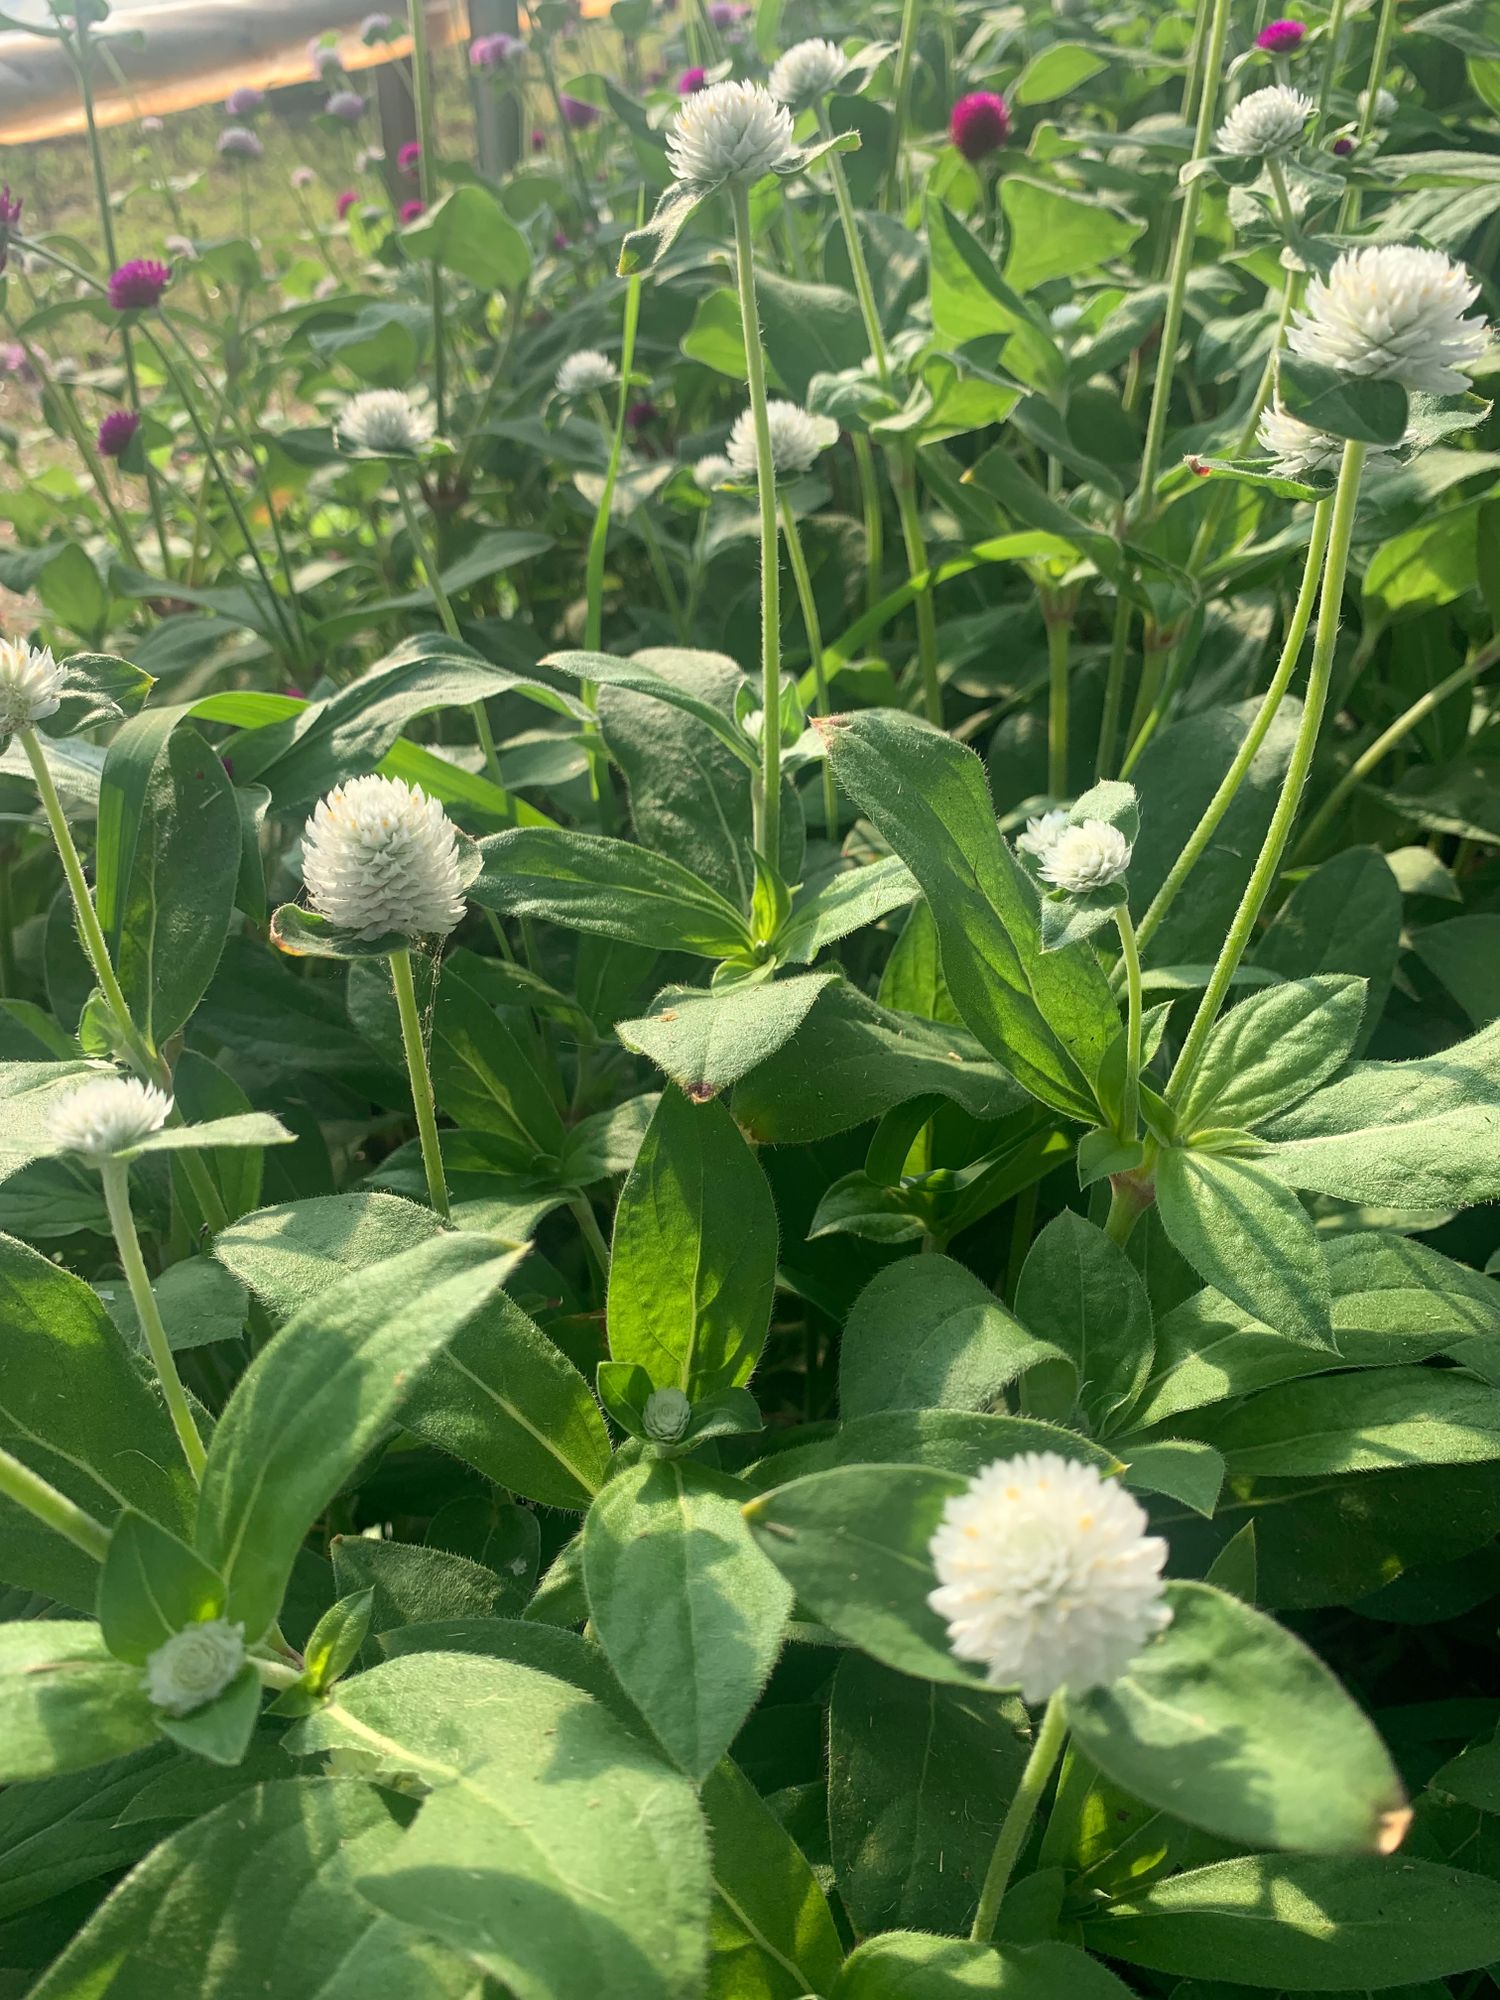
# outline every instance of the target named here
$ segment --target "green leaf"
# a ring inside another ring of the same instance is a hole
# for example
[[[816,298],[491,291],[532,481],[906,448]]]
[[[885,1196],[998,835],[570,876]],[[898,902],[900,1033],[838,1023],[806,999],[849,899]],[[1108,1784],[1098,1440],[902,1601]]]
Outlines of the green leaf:
[[[373,1585],[339,1598],[319,1619],[304,1647],[306,1685],[315,1693],[323,1693],[340,1679],[354,1662],[369,1630],[374,1608],[375,1590]]]
[[[1092,79],[1107,67],[1106,59],[1097,51],[1075,42],[1062,41],[1051,44],[1028,61],[1017,78],[1012,93],[1013,102],[1026,106],[1054,102]]]
[[[320,1299],[337,1280],[436,1239],[443,1227],[431,1210],[384,1193],[350,1193],[289,1202],[262,1209],[219,1232],[212,1242],[213,1255],[259,1297],[278,1322]]]
[[[1369,444],[1394,446],[1404,438],[1408,420],[1408,397],[1401,383],[1383,378],[1352,375],[1287,351],[1279,360],[1278,383],[1280,397],[1288,412],[1303,422],[1332,435]]]
[[[936,920],[947,984],[968,1027],[1030,1092],[1058,1110],[1093,1124],[1097,1115],[1094,1087],[1105,1052],[1118,1031],[1118,1013],[1098,962],[1081,946],[1043,956],[1035,893],[998,832],[982,763],[954,740],[895,711],[878,709],[829,727],[828,752],[835,774],[916,876]]]
[[[185,1763],[162,1741],[84,1772],[9,1787],[0,1806],[0,1922],[33,1910],[78,1884],[98,1882],[134,1864],[159,1836],[159,1830],[142,1823],[136,1813],[164,1770]]]
[[[164,1734],[196,1756],[222,1766],[237,1766],[246,1754],[259,1717],[262,1698],[261,1685],[254,1664],[247,1660],[233,1679],[215,1698],[184,1716],[161,1714],[157,1724]]]
[[[919,892],[914,876],[896,856],[885,856],[875,862],[837,873],[813,896],[800,903],[774,941],[779,958],[792,963],[812,963],[826,947],[914,901]]]
[[[1106,1956],[1159,1971],[1211,1977],[1282,1991],[1377,1990],[1476,1969],[1500,1956],[1500,1883],[1426,1860],[1256,1855],[1193,1869],[1115,1903],[1084,1927],[1085,1942]]]
[[[1353,848],[1335,856],[1298,883],[1256,945],[1255,963],[1291,981],[1334,975],[1352,976],[1366,981],[1363,1022],[1350,1053],[1359,1056],[1381,1022],[1402,942],[1402,910],[1399,886],[1385,856],[1370,848]]]
[[[1188,1135],[1209,1127],[1249,1128],[1307,1095],[1341,1066],[1357,1040],[1365,1008],[1366,982],[1358,978],[1327,974],[1319,978],[1299,979],[1245,997],[1215,1024],[1178,1114],[1181,1130]]]
[[[540,664],[576,679],[645,695],[694,717],[748,772],[759,770],[755,749],[741,727],[733,719],[732,709],[728,712],[703,696],[690,683],[649,664],[658,655],[652,651],[632,660],[580,650],[545,655]],[[673,649],[668,659],[687,658],[711,663],[722,656],[712,654],[684,655]]]
[[[1021,296],[1050,281],[1093,271],[1123,256],[1144,232],[1145,224],[1105,205],[1098,197],[1073,194],[1013,172],[1004,175],[1000,183],[1000,202],[1006,225],[1008,247],[1004,271],[1005,281]]]
[[[1239,1159],[1172,1148],[1161,1155],[1156,1174],[1157,1205],[1168,1239],[1201,1277],[1282,1336],[1317,1348],[1330,1346],[1330,1288],[1316,1234],[1302,1204],[1259,1165]]]
[[[604,836],[520,827],[480,841],[483,868],[468,892],[473,902],[510,914],[542,917],[566,926],[631,943],[715,958],[744,957],[753,943],[744,916],[714,890],[667,857]]]
[[[829,1718],[829,1819],[838,1891],[858,1934],[905,1927],[960,1934],[968,1930],[996,1837],[1025,1760],[1029,1729],[1019,1700],[983,1689],[962,1689],[907,1678],[851,1650],[838,1663]]]
[[[994,1459],[1029,1452],[1054,1452],[1063,1457],[1095,1465],[1105,1477],[1125,1469],[1111,1451],[1062,1426],[1027,1417],[947,1410],[913,1411],[885,1411],[844,1423],[832,1445],[836,1462],[859,1465],[870,1462],[933,1467],[970,1478]],[[765,1461],[766,1470],[774,1472],[775,1458]]]
[[[722,1103],[695,1104],[673,1088],[664,1092],[618,1203],[612,1249],[607,1320],[611,1356],[644,1367],[656,1387],[679,1387],[693,1400],[749,1381],[764,1344],[770,1317],[776,1263],[777,1227],[774,1206],[761,1168]]]
[[[935,331],[957,345],[989,335],[1007,335],[1001,359],[1008,372],[1040,389],[1057,388],[1065,378],[1066,366],[1051,333],[999,273],[986,250],[942,202],[929,197],[926,214],[930,267],[930,300]]]
[[[689,1461],[637,1465],[610,1481],[591,1507],[584,1531],[584,1578],[594,1630],[620,1682],[678,1768],[700,1782],[717,1766],[764,1687],[779,1651],[793,1596],[780,1575],[755,1545],[739,1511],[742,1489]]]
[[[966,1996],[1004,1996],[1004,2000],[1125,2000],[1128,1991],[1116,1976],[1072,1946],[1051,1941],[1027,1947],[989,1945],[898,1931],[864,1941],[847,1960],[831,2000],[966,2000]]]
[[[628,232],[622,242],[617,270],[621,277],[650,272],[670,249],[683,228],[710,191],[695,184],[675,181],[663,192],[651,217],[642,227]]]
[[[66,684],[57,711],[39,725],[52,741],[108,723],[116,723],[140,711],[155,684],[152,676],[130,662],[111,654],[77,653],[65,657]]]
[[[1151,1309],[1144,1283],[1122,1250],[1100,1230],[1069,1209],[1063,1211],[1035,1238],[1022,1269],[1015,1296],[1016,1316],[1038,1340],[1048,1342],[1070,1358],[1076,1372],[1080,1402],[1095,1432],[1109,1430],[1111,1418],[1132,1402],[1151,1373],[1154,1344]]]
[[[1225,1479],[1225,1466],[1221,1454],[1206,1444],[1191,1439],[1165,1438],[1125,1447],[1130,1457],[1124,1480],[1134,1489],[1175,1499],[1208,1519],[1215,1514]]]
[[[1173,1623],[1145,1647],[1118,1682],[1067,1702],[1075,1739],[1107,1777],[1146,1802],[1234,1843],[1316,1853],[1391,1852],[1410,1822],[1404,1790],[1378,1734],[1326,1667],[1303,1643],[1254,1608],[1205,1584],[1178,1582],[1166,1587]]]
[[[126,1509],[116,1523],[100,1577],[98,1607],[99,1626],[110,1651],[118,1658],[141,1665],[158,1646],[189,1625],[217,1617],[223,1608],[224,1582],[192,1549],[149,1517]]]
[[[432,1357],[495,1297],[504,1262],[484,1240],[447,1236],[345,1279],[304,1309],[259,1353],[230,1398],[216,1426],[203,1479],[196,1537],[199,1553],[226,1578],[226,1617],[245,1624],[247,1640],[258,1640],[274,1620],[298,1549],[310,1525],[380,1437]]]
[[[709,991],[677,986],[666,987],[656,996],[646,1017],[615,1023],[615,1033],[625,1047],[649,1058],[682,1090],[699,1103],[722,1092],[772,1056],[797,1033],[815,1002],[838,977],[834,972],[818,972],[767,983],[749,982]]]
[[[96,1625],[70,1620],[46,1619],[0,1624],[0,1708],[6,1723],[0,1739],[0,1783],[38,1779],[89,1767],[130,1752],[156,1738],[158,1715],[143,1690],[139,1668],[111,1656]]]
[[[525,239],[487,189],[474,183],[452,188],[414,222],[403,226],[400,239],[409,256],[430,261],[467,279],[482,291],[520,293],[530,277],[531,259]]]
[[[727,1758],[707,1778],[700,1793],[713,1851],[715,1905],[710,1919],[713,1956],[708,1992],[754,2000],[799,2000],[807,1993],[830,1990],[838,1975],[843,1953],[828,1902],[813,1871],[771,1808]]]
[[[522,1035],[451,960],[443,965],[436,984],[430,1054],[434,1088],[443,1111],[458,1123],[497,1135],[515,1149],[518,1171],[529,1172],[560,1158],[567,1138],[563,1118],[541,1073],[534,1041],[522,1040]]]
[[[885,1411],[931,1408],[987,1410],[1029,1369],[1061,1363],[1067,1374],[1066,1357],[1047,1337],[1034,1337],[977,1276],[946,1256],[923,1254],[891,1264],[872,1279],[857,1298],[846,1323],[840,1349],[839,1397],[846,1420]]]
[[[294,1751],[355,1748],[378,1756],[382,1772],[415,1774],[429,1790],[415,1824],[389,1854],[360,1872],[359,1893],[378,1908],[462,1951],[521,2000],[541,2000],[591,1990],[618,2000],[698,2000],[703,1990],[710,1883],[707,1841],[692,1786],[628,1733],[608,1710],[577,1688],[525,1667],[494,1659],[441,1653],[403,1655],[341,1685],[333,1701],[293,1730]]]
[[[1231,1476],[1314,1477],[1412,1465],[1482,1463],[1500,1457],[1500,1391],[1459,1372],[1417,1367],[1395,1367],[1359,1373],[1320,1376],[1264,1389],[1229,1411],[1197,1419],[1191,1427],[1224,1455]]]

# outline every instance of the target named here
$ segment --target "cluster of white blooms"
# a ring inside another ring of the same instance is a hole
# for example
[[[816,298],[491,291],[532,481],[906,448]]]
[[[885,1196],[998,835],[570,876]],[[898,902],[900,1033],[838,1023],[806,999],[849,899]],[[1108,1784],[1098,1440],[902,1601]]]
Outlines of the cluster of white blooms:
[[[842,50],[833,42],[822,38],[812,38],[799,43],[779,57],[769,72],[768,85],[771,96],[798,112],[813,108],[842,83],[848,74],[849,66]]]
[[[347,448],[375,453],[415,453],[432,440],[436,428],[432,412],[416,403],[404,390],[378,389],[358,393],[346,403],[336,423],[339,437]]]
[[[1290,86],[1276,84],[1248,94],[1235,105],[1216,132],[1215,145],[1220,153],[1245,157],[1279,156],[1297,144],[1316,107],[1314,100]]]
[[[700,491],[709,493],[735,478],[734,468],[728,457],[722,454],[708,454],[698,460],[693,467],[693,481]]]
[[[1019,1689],[1027,1701],[1043,1701],[1064,1687],[1076,1695],[1117,1680],[1147,1640],[1171,1622],[1160,1579],[1168,1545],[1145,1532],[1148,1517],[1133,1496],[1092,1466],[1049,1453],[1025,1453],[984,1468],[946,1507],[929,1549],[939,1584],[927,1601],[947,1625],[950,1647],[957,1658],[983,1663],[989,1686]]]
[[[1017,838],[1016,847],[1040,862],[1047,855],[1059,834],[1068,824],[1070,816],[1067,808],[1055,808],[1040,816],[1028,819],[1026,831]]]
[[[573,398],[599,392],[613,385],[618,380],[615,365],[601,351],[584,348],[566,357],[557,370],[554,386],[557,394],[565,398]]]
[[[364,942],[394,934],[410,937],[447,934],[460,921],[465,907],[455,829],[439,802],[403,781],[371,773],[337,788],[320,801],[303,832],[302,871],[312,908]]]
[[[794,163],[797,157],[790,111],[761,85],[731,80],[715,84],[684,99],[666,141],[672,172],[679,181],[708,187],[730,180],[747,185]]]
[[[820,454],[837,440],[838,424],[830,418],[815,416],[788,400],[770,401],[767,412],[773,471],[780,477],[807,472]],[[735,422],[728,441],[727,454],[733,473],[744,479],[755,478],[758,468],[758,450],[753,410],[745,410]]]
[[[243,1624],[214,1619],[191,1625],[177,1632],[148,1656],[143,1685],[152,1703],[175,1717],[189,1714],[216,1698],[237,1675],[246,1657]]]
[[[1479,294],[1465,267],[1438,250],[1402,245],[1373,245],[1340,254],[1325,277],[1312,277],[1303,308],[1296,316],[1287,343],[1300,356],[1350,374],[1395,380],[1408,388],[1438,394],[1460,393],[1468,387],[1468,376],[1485,352],[1488,335],[1483,319],[1464,316]]]
[[[1279,402],[1273,402],[1262,412],[1257,429],[1257,443],[1274,459],[1273,471],[1296,480],[1311,472],[1336,472],[1343,456],[1344,440],[1318,430],[1287,412]]]
[[[1399,107],[1397,97],[1388,89],[1378,88],[1375,93],[1372,123],[1378,126],[1386,126],[1394,117]],[[1369,104],[1370,94],[1368,90],[1362,90],[1358,96],[1357,102],[1359,113],[1363,117]]]
[[[1073,825],[1066,809],[1055,809],[1038,818],[1029,819],[1026,831],[1017,839],[1016,846],[1036,861],[1041,878],[1053,886],[1073,894],[1082,894],[1111,885],[1126,874],[1132,855],[1132,845],[1116,827],[1103,820],[1087,820]]]
[[[55,1145],[99,1164],[135,1146],[165,1124],[173,1109],[172,1099],[158,1088],[135,1078],[103,1076],[87,1080],[61,1097],[48,1115],[48,1132]]]
[[[18,640],[0,640],[0,744],[19,729],[28,727],[57,712],[65,685],[65,669],[56,661],[50,647],[38,649]]]

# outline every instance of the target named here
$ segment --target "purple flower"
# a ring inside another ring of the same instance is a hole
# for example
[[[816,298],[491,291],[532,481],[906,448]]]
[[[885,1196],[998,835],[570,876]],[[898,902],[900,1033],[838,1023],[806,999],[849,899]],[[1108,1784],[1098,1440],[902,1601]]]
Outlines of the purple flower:
[[[562,229],[554,230],[551,240],[553,250],[560,253],[570,248],[570,239]]]
[[[348,124],[354,124],[362,118],[367,107],[365,98],[356,91],[344,89],[334,92],[328,99],[324,108],[327,114]]]
[[[336,214],[340,221],[345,219],[358,202],[359,196],[355,190],[343,190],[337,197],[335,202]]]
[[[408,178],[416,178],[419,170],[422,156],[421,142],[413,140],[403,144],[398,151],[397,164],[401,173]]]
[[[525,42],[502,32],[475,38],[470,47],[470,62],[472,67],[480,69],[509,68],[525,54]]]
[[[320,36],[313,39],[308,45],[308,59],[314,75],[319,80],[325,82],[333,75],[342,73],[342,65],[338,52],[336,42]]]
[[[164,128],[164,122],[159,116],[149,115],[140,119],[140,130],[145,133],[160,133]]]
[[[316,174],[310,166],[300,165],[293,170],[290,177],[290,183],[293,188],[300,191],[305,190],[313,186],[316,180]]]
[[[679,76],[676,83],[677,95],[684,97],[695,94],[706,86],[706,70],[699,65],[684,70]]]
[[[264,107],[266,101],[265,92],[253,86],[243,84],[231,91],[225,100],[224,107],[226,115],[233,119],[243,119],[252,117]]]
[[[127,262],[116,269],[109,278],[108,295],[111,306],[118,311],[145,310],[157,306],[171,281],[172,274],[169,266],[154,259],[136,259]]]
[[[738,0],[714,0],[708,9],[709,20],[717,30],[726,30],[735,26],[749,14],[749,7]]]
[[[136,411],[121,408],[109,412],[100,423],[97,434],[97,449],[102,458],[119,459],[123,457],[139,429],[140,417]]]
[[[633,431],[638,432],[648,427],[658,419],[659,413],[657,407],[648,400],[641,400],[630,405],[626,412],[626,424]]]
[[[23,197],[13,197],[7,183],[0,190],[0,273],[4,272],[8,261],[9,243],[11,232],[21,219],[23,207]]]
[[[597,123],[601,114],[597,107],[566,94],[560,94],[559,101],[562,115],[567,125],[576,130],[589,129]]]
[[[1303,40],[1306,32],[1305,24],[1287,17],[1271,21],[1255,36],[1255,45],[1262,50],[1275,54],[1286,53],[1297,48]]]
[[[1356,151],[1356,143],[1354,138],[1345,134],[1334,141],[1331,150],[1336,156],[1347,157]]]
[[[0,346],[0,374],[10,375],[23,382],[34,382],[36,378],[23,346],[17,341]]]
[[[537,153],[545,151],[548,143],[546,131],[540,128],[532,130],[530,141],[532,152]]]
[[[220,133],[217,143],[217,150],[220,156],[246,160],[255,160],[263,157],[264,148],[256,134],[245,126],[229,126]]]
[[[418,198],[413,198],[401,204],[399,211],[399,219],[402,225],[410,224],[420,218],[425,212],[425,204]]]
[[[361,42],[367,46],[377,46],[392,38],[394,30],[391,15],[381,12],[374,12],[365,17],[359,29]]]
[[[980,161],[1005,145],[1010,135],[1011,121],[1005,101],[995,93],[982,91],[968,94],[954,104],[950,117],[949,132],[952,142],[965,159],[972,163]]]

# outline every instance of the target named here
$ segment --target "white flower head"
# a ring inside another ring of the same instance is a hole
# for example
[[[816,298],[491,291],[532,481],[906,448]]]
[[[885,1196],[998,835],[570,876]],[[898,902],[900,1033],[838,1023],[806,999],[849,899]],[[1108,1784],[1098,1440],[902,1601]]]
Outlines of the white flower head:
[[[1039,874],[1053,886],[1073,894],[1086,894],[1109,886],[1123,878],[1131,860],[1132,846],[1117,828],[1103,820],[1088,820],[1062,827],[1039,859]]]
[[[132,1148],[165,1124],[172,1110],[172,1099],[158,1088],[135,1078],[103,1076],[86,1081],[59,1098],[48,1113],[48,1133],[55,1144],[98,1165]]]
[[[780,477],[807,472],[820,454],[838,439],[838,424],[831,418],[815,416],[788,400],[771,400],[767,412],[773,470]],[[753,410],[746,410],[736,419],[728,439],[727,454],[733,473],[744,479],[754,479],[758,471],[758,451]]]
[[[1076,301],[1067,301],[1054,308],[1049,315],[1049,324],[1055,332],[1066,335],[1072,331],[1084,317],[1085,307]]]
[[[1025,832],[1016,838],[1016,847],[1040,863],[1047,857],[1062,831],[1068,826],[1070,815],[1066,808],[1053,809],[1038,817],[1029,817]]]
[[[838,44],[823,38],[812,38],[799,43],[780,56],[771,68],[768,81],[770,95],[796,112],[813,108],[839,86],[849,74],[849,64]]]
[[[950,1648],[959,1659],[983,1662],[991,1687],[1018,1688],[1028,1702],[1043,1701],[1063,1687],[1076,1694],[1117,1681],[1146,1641],[1171,1621],[1160,1578],[1168,1545],[1145,1531],[1148,1519],[1136,1499],[1114,1480],[1103,1480],[1095,1467],[1048,1452],[1024,1454],[986,1466],[946,1507],[929,1547],[939,1583],[927,1603],[947,1623]]]
[[[568,355],[557,370],[554,386],[557,394],[567,399],[600,392],[616,383],[618,377],[614,363],[602,352],[592,349],[584,349]]]
[[[16,731],[38,722],[57,712],[66,683],[66,671],[55,659],[50,647],[35,648],[20,640],[0,640],[0,744]]]
[[[1298,143],[1316,107],[1314,100],[1290,86],[1276,84],[1248,94],[1235,105],[1217,131],[1214,142],[1220,153],[1248,157],[1274,156],[1282,154]]]
[[[666,141],[672,173],[680,181],[710,186],[729,180],[747,185],[792,164],[797,157],[791,112],[761,85],[728,79],[683,99]]]
[[[1394,118],[1399,107],[1397,97],[1390,91],[1382,87],[1375,91],[1372,124],[1384,127]],[[1359,93],[1357,102],[1359,113],[1363,118],[1370,101],[1369,90],[1363,90]]]
[[[1488,335],[1483,319],[1463,317],[1479,292],[1464,266],[1438,250],[1402,245],[1373,245],[1340,254],[1325,278],[1314,276],[1309,283],[1304,308],[1295,317],[1287,342],[1295,353],[1348,374],[1396,380],[1408,388],[1442,395],[1467,390],[1469,375],[1485,352]]]
[[[727,456],[715,453],[706,455],[695,463],[692,476],[695,484],[701,492],[710,493],[732,480],[734,476],[734,468]]]
[[[660,1443],[674,1443],[682,1438],[691,1419],[692,1407],[687,1395],[679,1389],[669,1388],[653,1390],[646,1400],[642,1415],[643,1427],[649,1440]]]
[[[184,1627],[149,1654],[142,1684],[152,1703],[173,1716],[185,1716],[216,1698],[238,1674],[246,1658],[243,1624],[214,1619]]]
[[[1266,406],[1260,418],[1256,435],[1258,444],[1274,459],[1272,470],[1288,478],[1299,479],[1310,473],[1337,472],[1343,456],[1344,440],[1318,430],[1287,412],[1278,401]]]
[[[337,421],[338,435],[347,448],[375,453],[415,454],[433,439],[436,424],[432,412],[417,403],[404,390],[376,389],[358,393],[346,403]]]
[[[395,932],[408,937],[447,934],[459,923],[465,908],[455,829],[439,802],[401,780],[370,773],[337,788],[319,802],[303,833],[302,870],[312,909],[367,943]]]

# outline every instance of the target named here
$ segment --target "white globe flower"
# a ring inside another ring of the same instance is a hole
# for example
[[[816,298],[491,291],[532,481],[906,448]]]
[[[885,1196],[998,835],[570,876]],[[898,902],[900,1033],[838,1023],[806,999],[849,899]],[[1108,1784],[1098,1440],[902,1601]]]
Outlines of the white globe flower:
[[[842,83],[849,73],[849,65],[841,49],[832,40],[813,38],[799,43],[779,57],[769,72],[768,85],[770,95],[796,112],[813,108]]]
[[[698,460],[693,467],[693,481],[701,492],[710,493],[734,478],[734,468],[728,457],[722,454],[708,454]]]
[[[104,1162],[132,1148],[164,1126],[172,1110],[172,1099],[158,1088],[137,1079],[118,1076],[101,1076],[84,1082],[61,1097],[48,1113],[48,1134],[56,1145],[95,1163]]]
[[[747,185],[794,163],[797,157],[791,112],[761,85],[731,80],[718,83],[683,100],[667,138],[667,149],[673,174],[679,181],[708,186],[730,180]]]
[[[796,404],[784,400],[770,401],[767,411],[773,469],[779,477],[807,472],[821,453],[837,440],[838,426],[833,419],[814,416]],[[726,451],[733,472],[743,479],[753,479],[757,476],[758,452],[753,410],[745,410],[733,424]]]
[[[1314,100],[1289,86],[1276,84],[1246,95],[1234,106],[1215,134],[1215,145],[1220,153],[1246,157],[1279,156],[1299,142],[1307,121],[1317,109]]]
[[[584,349],[567,356],[558,369],[555,378],[555,392],[563,398],[572,398],[603,391],[618,380],[615,365],[600,350]]]
[[[1122,878],[1131,862],[1132,846],[1117,828],[1104,821],[1088,820],[1062,828],[1039,861],[1039,875],[1053,886],[1072,894],[1084,894],[1109,886]]]
[[[1073,330],[1084,317],[1085,308],[1077,302],[1064,302],[1053,309],[1049,316],[1049,323],[1054,331],[1065,335]]]
[[[1069,1461],[1054,1453],[1028,1453],[989,1465],[948,1503],[929,1547],[939,1584],[926,1601],[947,1624],[950,1647],[957,1658],[984,1663],[989,1686],[1018,1689],[1029,1702],[1044,1701],[1064,1686],[1075,1695],[1116,1681],[1148,1639],[1171,1622],[1160,1579],[1168,1545],[1145,1531],[1148,1518],[1134,1497],[1091,1465]]]
[[[303,833],[302,870],[312,909],[367,943],[395,932],[407,937],[447,934],[459,923],[465,908],[455,828],[438,802],[404,781],[370,773],[334,790],[319,802]]]
[[[245,1659],[244,1624],[214,1619],[191,1625],[176,1633],[148,1656],[143,1684],[152,1704],[175,1716],[185,1716],[216,1698],[238,1674]]]
[[[1057,808],[1037,817],[1029,818],[1025,832],[1016,838],[1016,847],[1040,863],[1051,851],[1061,833],[1068,826],[1070,814],[1066,808]]]
[[[1438,250],[1399,245],[1374,245],[1340,254],[1326,278],[1314,277],[1309,284],[1303,310],[1296,315],[1287,342],[1295,353],[1349,374],[1396,380],[1410,389],[1439,394],[1462,392],[1487,346],[1488,330],[1483,319],[1462,316],[1479,294],[1465,267]]]
[[[1287,412],[1278,402],[1267,406],[1260,418],[1256,435],[1258,444],[1274,459],[1272,470],[1288,478],[1299,479],[1310,473],[1337,472],[1343,456],[1344,440],[1318,430]]]
[[[56,661],[50,647],[36,648],[15,640],[0,640],[0,744],[16,731],[39,722],[57,711],[66,682],[66,670]]]
[[[643,1425],[647,1438],[657,1443],[673,1443],[681,1439],[686,1431],[692,1415],[692,1406],[685,1392],[675,1388],[654,1390],[646,1400],[643,1411]]]
[[[433,439],[436,424],[431,412],[418,404],[403,390],[377,389],[356,394],[345,405],[337,421],[337,433],[347,448],[372,452],[414,454]]]
[[[1372,123],[1377,126],[1385,126],[1394,118],[1399,107],[1397,97],[1388,89],[1378,88],[1375,93]],[[1358,95],[1357,104],[1361,118],[1365,114],[1370,101],[1369,90],[1363,90]]]

